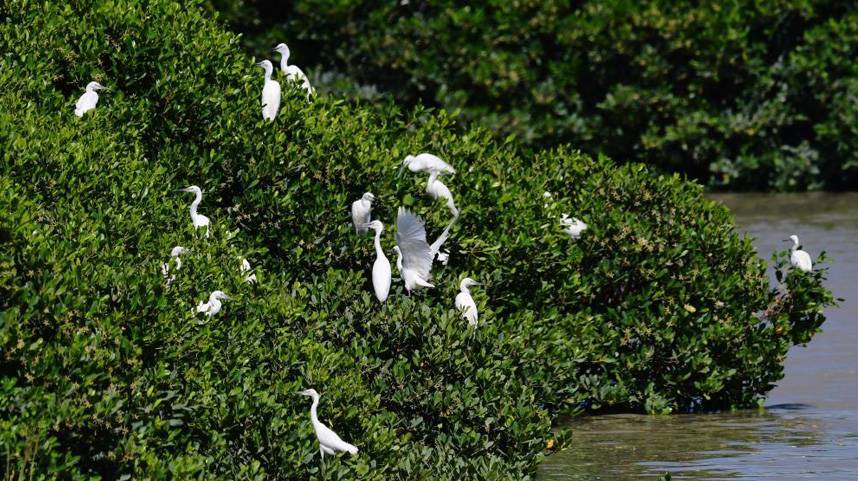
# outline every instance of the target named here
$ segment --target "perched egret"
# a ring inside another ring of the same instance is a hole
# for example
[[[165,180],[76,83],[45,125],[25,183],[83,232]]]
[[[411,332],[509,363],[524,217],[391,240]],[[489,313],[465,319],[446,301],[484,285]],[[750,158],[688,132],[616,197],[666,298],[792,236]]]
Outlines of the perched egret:
[[[288,47],[285,43],[279,43],[273,50],[273,52],[277,52],[281,54],[280,67],[288,81],[301,83],[301,87],[307,92],[307,98],[309,99],[310,95],[315,93],[307,77],[301,69],[294,65],[287,65],[290,55],[290,51]]]
[[[248,260],[242,257],[241,262],[241,266],[240,270],[243,275],[251,270],[251,266]],[[244,277],[244,282],[255,283],[257,279],[255,274],[249,274]]]
[[[355,454],[359,451],[357,447],[342,440],[336,433],[319,421],[317,413],[317,408],[319,401],[319,395],[316,390],[311,388],[298,393],[302,395],[312,397],[312,403],[310,413],[311,421],[319,443],[321,456],[324,459],[325,454],[334,455],[338,452],[347,452],[351,454]]]
[[[791,249],[791,254],[790,261],[792,266],[799,269],[804,272],[810,272],[812,269],[812,263],[810,255],[805,251],[800,249],[799,239],[797,235],[791,235],[790,238],[784,241],[792,241],[794,244]]]
[[[361,234],[366,234],[369,226],[372,204],[375,200],[374,194],[367,192],[363,194],[362,198],[352,203],[352,218],[356,233]]]
[[[437,259],[439,261],[444,265],[446,265],[449,257],[449,252],[444,253],[440,252],[441,246],[445,243],[449,236],[450,230],[457,219],[455,216],[434,242],[430,246],[430,252],[433,260]]]
[[[208,217],[197,212],[198,207],[202,199],[202,191],[198,186],[194,185],[179,190],[183,192],[195,193],[195,200],[191,203],[190,212],[192,223],[195,229],[205,226],[206,228],[206,232],[205,237],[208,238],[209,234],[210,221]]]
[[[174,262],[175,268],[174,270],[176,271],[180,270],[182,265],[181,256],[188,251],[186,248],[179,246],[175,246],[171,251],[170,255]],[[167,282],[168,287],[175,279],[175,274],[169,277],[170,268],[169,261],[162,264],[162,273]]]
[[[222,305],[219,299],[230,299],[224,292],[217,290],[210,294],[208,302],[200,302],[197,306],[195,311],[199,313],[202,312],[206,313],[206,316],[212,316],[220,312]]]
[[[95,108],[99,98],[96,91],[106,89],[106,88],[99,83],[94,81],[88,83],[85,89],[85,93],[80,96],[76,103],[74,112],[77,117],[82,117],[84,113]]]
[[[281,96],[281,87],[277,81],[272,80],[273,66],[269,60],[265,60],[255,64],[265,69],[264,86],[262,92],[262,112],[263,118],[268,120],[273,121],[278,113]]]
[[[460,291],[455,298],[455,303],[456,309],[460,311],[463,318],[467,320],[470,326],[476,326],[478,322],[478,313],[476,305],[469,291],[469,286],[480,285],[480,283],[470,278],[465,277],[460,283]]]
[[[426,235],[424,223],[422,219],[404,208],[400,207],[397,218],[397,232],[395,236],[397,245],[397,265],[402,279],[408,292],[419,287],[425,287],[430,288],[435,286],[428,282],[431,276],[432,261],[435,255],[426,240]]]
[[[567,214],[563,214],[560,222],[563,227],[565,232],[573,239],[579,239],[584,231],[588,228],[587,224],[580,220],[576,218],[569,218]]]
[[[384,303],[388,297],[391,284],[391,268],[390,263],[385,255],[381,246],[381,235],[383,231],[383,223],[377,219],[368,224],[368,227],[373,229],[375,233],[374,243],[377,257],[373,265],[372,274],[372,279],[374,291],[377,298],[380,302]]]
[[[451,174],[455,173],[453,167],[435,155],[427,153],[421,153],[416,156],[410,155],[406,156],[400,168],[399,173],[406,167],[412,172],[416,173],[421,172],[444,174]]]
[[[455,205],[452,194],[448,187],[437,178],[439,174],[438,172],[432,172],[429,176],[426,188],[426,192],[434,199],[442,198],[446,200],[446,205],[454,217],[458,217],[459,212]]]

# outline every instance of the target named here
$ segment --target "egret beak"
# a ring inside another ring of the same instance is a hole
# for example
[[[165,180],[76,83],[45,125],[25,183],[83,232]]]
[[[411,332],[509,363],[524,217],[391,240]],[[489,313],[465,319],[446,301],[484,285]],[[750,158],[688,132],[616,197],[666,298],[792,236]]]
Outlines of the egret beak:
[[[791,242],[791,240],[789,239],[784,239],[781,241],[786,242]]]
[[[402,173],[406,166],[405,163],[403,163],[400,168],[397,174],[397,176],[401,176]]]
[[[482,283],[475,281],[474,280],[473,285],[481,286],[482,284]]]

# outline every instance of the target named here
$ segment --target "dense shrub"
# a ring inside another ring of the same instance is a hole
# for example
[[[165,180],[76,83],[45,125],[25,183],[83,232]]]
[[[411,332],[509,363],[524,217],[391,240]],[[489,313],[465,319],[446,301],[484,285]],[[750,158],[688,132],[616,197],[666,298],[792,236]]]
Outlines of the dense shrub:
[[[820,0],[710,2],[654,1],[547,1],[478,3],[461,1],[363,3],[319,0],[288,2],[241,0],[209,0],[236,29],[246,33],[246,44],[260,52],[283,40],[294,43],[295,61],[315,72],[318,80],[342,88],[342,75],[320,74],[334,71],[392,94],[400,101],[461,109],[462,119],[488,126],[502,137],[510,133],[535,146],[571,142],[589,152],[602,152],[617,159],[644,162],[687,174],[716,188],[793,190],[854,188],[858,183],[858,114],[854,101],[858,87],[858,10],[854,1]]]
[[[780,362],[792,342],[807,342],[819,327],[830,293],[821,286],[825,270],[808,275],[786,271],[789,298],[772,289],[749,241],[735,236],[727,209],[702,198],[702,188],[673,177],[656,177],[640,165],[617,167],[605,158],[593,159],[564,147],[523,158],[514,144],[497,143],[484,130],[459,130],[444,112],[367,109],[323,96],[309,103],[299,90],[286,88],[280,115],[273,124],[262,121],[258,99],[263,77],[233,36],[200,13],[200,7],[161,0],[101,4],[21,1],[2,3],[0,86],[0,465],[12,467],[10,478],[288,479],[526,479],[533,474],[557,412],[605,408],[659,411],[751,404],[781,376]],[[374,301],[367,274],[373,258],[371,238],[353,234],[347,204],[369,188],[380,198],[374,215],[388,223],[384,244],[390,252],[395,209],[405,204],[426,217],[432,237],[448,222],[446,208],[426,200],[423,178],[395,173],[405,153],[437,151],[459,169],[449,182],[463,211],[451,238],[451,264],[436,269],[436,289],[407,297],[398,283],[384,306]],[[321,417],[362,450],[356,457],[329,458],[323,474],[307,414],[309,403],[295,392],[310,385],[322,392]],[[486,282],[486,288],[475,292],[484,324],[471,330],[452,308],[457,280],[466,274]],[[191,198],[175,189],[196,183],[206,191],[201,208],[213,223],[210,239],[192,230],[186,210]],[[91,78],[108,86],[95,110],[78,119],[71,114],[74,101]],[[231,295],[220,314],[207,320],[192,314],[193,306],[217,288]],[[159,270],[174,244],[191,249],[169,288]],[[557,219],[566,211],[584,219],[592,226],[577,243],[561,232]],[[244,283],[239,258],[250,258],[259,283]]]

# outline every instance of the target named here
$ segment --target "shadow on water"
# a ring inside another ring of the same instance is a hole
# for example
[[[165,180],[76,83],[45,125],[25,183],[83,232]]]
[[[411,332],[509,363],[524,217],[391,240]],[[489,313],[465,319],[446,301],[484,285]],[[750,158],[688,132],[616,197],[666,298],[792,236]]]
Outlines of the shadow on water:
[[[768,261],[773,251],[787,247],[781,240],[792,234],[798,234],[804,247],[814,259],[824,249],[831,258],[829,285],[836,296],[846,299],[839,307],[830,310],[822,331],[808,346],[791,349],[785,368],[786,376],[770,394],[767,409],[727,413],[656,416],[626,414],[583,417],[568,421],[574,433],[570,448],[547,458],[539,468],[539,480],[620,480],[655,479],[669,471],[675,479],[702,481],[740,479],[802,480],[808,479],[858,480],[858,322],[858,306],[854,295],[858,281],[858,194],[731,194],[711,197],[729,206],[736,218],[737,228],[754,238],[759,254]]]

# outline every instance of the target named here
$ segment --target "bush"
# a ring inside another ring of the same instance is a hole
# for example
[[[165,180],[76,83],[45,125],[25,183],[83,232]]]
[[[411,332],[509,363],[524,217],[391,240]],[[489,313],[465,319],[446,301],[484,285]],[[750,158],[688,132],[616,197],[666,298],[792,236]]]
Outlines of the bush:
[[[237,30],[245,32],[247,46],[259,53],[284,40],[294,45],[295,61],[316,72],[319,82],[342,77],[319,72],[337,72],[390,93],[400,102],[428,104],[462,111],[461,120],[487,126],[502,138],[510,133],[535,147],[569,142],[623,160],[643,162],[671,171],[682,172],[717,189],[758,190],[852,189],[858,182],[858,119],[854,99],[858,83],[858,71],[852,61],[858,48],[858,14],[854,3],[830,0],[742,1],[732,3],[659,1],[513,2],[383,2],[370,6],[357,2],[302,0],[285,7],[279,1],[209,0]]]
[[[281,113],[273,124],[260,119],[261,71],[238,49],[238,39],[201,14],[201,7],[160,0],[98,5],[21,1],[3,4],[0,37],[9,52],[0,58],[0,393],[0,460],[14,479],[171,478],[232,479],[528,479],[533,475],[556,415],[584,407],[660,411],[746,405],[759,399],[781,375],[781,359],[792,342],[807,342],[819,326],[831,294],[821,286],[826,271],[787,274],[788,300],[772,289],[749,241],[736,237],[727,209],[703,199],[701,188],[675,177],[657,177],[639,165],[617,167],[605,158],[592,159],[563,146],[525,159],[513,143],[497,143],[484,130],[459,130],[446,113],[420,109],[406,116],[391,106],[372,110],[323,96],[309,103],[298,89],[285,89]],[[374,216],[388,222],[384,245],[390,251],[395,209],[404,204],[426,217],[432,237],[448,222],[446,209],[425,199],[421,177],[395,175],[405,153],[436,151],[455,164],[459,172],[448,180],[463,211],[450,239],[451,263],[435,269],[437,289],[407,297],[397,283],[387,304],[376,303],[367,276],[374,255],[371,239],[355,236],[348,216],[348,203],[369,188],[380,198]],[[355,457],[328,458],[323,474],[308,417],[309,402],[294,392],[311,386],[322,392],[321,418],[362,451]],[[468,274],[487,283],[475,294],[484,324],[469,330],[452,306],[458,280]],[[174,191],[192,183],[206,191],[200,210],[213,220],[210,239],[194,231],[187,218],[188,195]],[[108,86],[95,110],[77,119],[71,105],[92,78]],[[207,319],[192,314],[195,304],[217,288],[231,295],[220,315]],[[191,249],[168,288],[159,269],[174,244]],[[576,243],[562,232],[557,219],[566,211],[588,221],[591,229]],[[250,258],[259,283],[244,283],[239,258]]]

